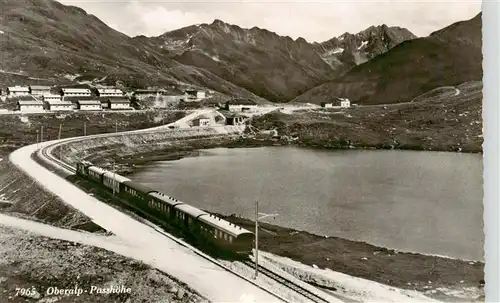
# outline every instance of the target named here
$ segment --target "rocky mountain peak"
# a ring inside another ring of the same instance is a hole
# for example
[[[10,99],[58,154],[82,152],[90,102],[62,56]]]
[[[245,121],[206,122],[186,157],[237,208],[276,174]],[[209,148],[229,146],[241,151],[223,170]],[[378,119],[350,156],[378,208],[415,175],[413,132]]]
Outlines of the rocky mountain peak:
[[[375,26],[371,26],[364,30],[355,34],[347,32],[339,36],[321,43],[314,43],[315,49],[322,58],[335,69],[341,71],[346,71],[353,67],[363,63],[377,56],[386,52],[401,42],[413,39],[417,37],[407,29],[399,27],[390,27],[385,24]]]

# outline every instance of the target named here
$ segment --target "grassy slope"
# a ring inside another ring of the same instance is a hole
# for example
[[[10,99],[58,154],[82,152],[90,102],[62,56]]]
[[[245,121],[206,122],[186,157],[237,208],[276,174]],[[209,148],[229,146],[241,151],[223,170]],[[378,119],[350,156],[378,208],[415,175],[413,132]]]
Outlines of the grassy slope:
[[[333,148],[346,148],[350,146],[361,147],[451,151],[478,152],[482,151],[482,120],[481,116],[482,88],[482,82],[468,82],[457,87],[462,92],[454,97],[455,89],[449,90],[426,97],[418,98],[416,102],[383,106],[365,106],[343,110],[329,110],[307,111],[292,115],[275,112],[264,116],[253,121],[253,125],[261,129],[277,128],[281,135],[299,136],[299,144],[310,146]]]

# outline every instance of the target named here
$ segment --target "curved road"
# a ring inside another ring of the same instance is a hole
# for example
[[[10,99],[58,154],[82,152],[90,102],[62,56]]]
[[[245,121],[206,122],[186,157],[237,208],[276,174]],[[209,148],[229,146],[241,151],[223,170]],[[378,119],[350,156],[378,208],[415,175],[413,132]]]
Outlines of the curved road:
[[[48,190],[58,196],[61,200],[77,209],[103,228],[114,233],[125,245],[108,246],[108,249],[125,256],[140,260],[149,265],[173,276],[186,283],[202,295],[215,302],[284,302],[246,280],[242,279],[207,260],[201,258],[187,248],[160,234],[151,227],[142,223],[87,194],[68,181],[51,172],[33,160],[31,156],[37,149],[37,143],[15,150],[9,157],[12,163],[16,165]],[[41,143],[42,147],[58,142],[66,141],[71,139],[63,139]],[[187,118],[179,120],[182,127]]]

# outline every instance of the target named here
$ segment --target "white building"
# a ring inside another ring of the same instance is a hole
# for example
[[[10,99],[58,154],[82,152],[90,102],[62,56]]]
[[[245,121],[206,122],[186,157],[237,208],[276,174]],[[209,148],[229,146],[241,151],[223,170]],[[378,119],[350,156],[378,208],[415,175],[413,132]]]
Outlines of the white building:
[[[333,105],[335,104],[331,103],[322,102],[321,105],[321,107],[326,108],[332,108],[335,106]]]
[[[108,108],[112,110],[131,109],[130,104],[130,100],[121,98],[116,98],[118,99],[108,99]]]
[[[48,101],[62,101],[62,97],[60,95],[52,94],[46,94],[48,95],[43,95],[43,101],[47,102]]]
[[[200,117],[193,120],[193,125],[196,126],[204,127],[205,126],[210,126],[212,120],[210,118],[204,117]]]
[[[98,88],[97,91],[97,96],[102,97],[121,97],[125,94],[124,93],[122,90],[114,88]]]
[[[184,91],[187,101],[198,101],[206,98],[206,92],[193,89],[188,89]]]
[[[225,103],[219,105],[220,108],[226,110],[233,112],[241,112],[243,111],[252,112],[258,109],[259,106],[253,101],[247,99],[241,98],[237,98],[225,102]]]
[[[256,105],[243,105],[233,104],[229,104],[229,111],[233,111],[233,112],[237,111],[239,112],[246,111],[250,111],[250,112],[254,111],[259,107]]]
[[[350,100],[347,98],[337,98],[336,101],[336,106],[338,106],[342,108],[346,108],[350,107]]]
[[[78,109],[82,111],[91,111],[102,110],[101,103],[99,100],[79,100],[78,102],[77,100]]]
[[[90,97],[91,95],[91,93],[90,89],[84,88],[62,88],[61,91],[63,96],[67,97],[71,97],[75,96],[78,97]]]
[[[32,95],[38,96],[42,96],[51,94],[51,87],[49,86],[44,86],[34,85],[29,87]]]
[[[22,100],[17,102],[18,111],[19,110],[22,112],[39,112],[43,111],[43,102],[35,99],[33,100]]]
[[[28,86],[16,86],[12,87],[8,87],[7,90],[7,94],[9,97],[16,96],[26,96],[30,94],[30,90]]]
[[[161,93],[161,91],[159,90],[145,89],[138,89],[132,93],[132,96],[136,98],[138,100],[144,100],[150,97],[156,97],[160,95]]]
[[[73,109],[73,103],[69,101],[61,101],[47,100],[49,101],[45,101],[48,110],[53,111],[72,111]]]

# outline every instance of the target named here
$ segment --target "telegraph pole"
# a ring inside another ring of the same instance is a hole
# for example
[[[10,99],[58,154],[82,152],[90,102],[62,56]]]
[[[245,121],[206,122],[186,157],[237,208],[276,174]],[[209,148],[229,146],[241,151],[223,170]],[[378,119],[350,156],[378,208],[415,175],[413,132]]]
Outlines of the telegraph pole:
[[[258,201],[256,201],[255,204],[255,279],[257,278],[258,274],[258,220],[259,222],[258,213]]]
[[[41,127],[40,142],[43,142],[43,124]]]
[[[39,131],[37,128],[36,133],[36,138],[37,150],[39,147]]]
[[[271,216],[275,217],[279,215],[277,214],[268,214],[260,213],[261,217],[259,217],[258,206],[259,202],[257,200],[255,203],[255,275],[254,279],[256,279],[258,275],[258,235],[259,223],[259,219],[262,219]]]
[[[61,123],[59,129],[58,140],[62,139],[61,138],[62,128],[62,124]]]
[[[113,195],[115,195],[115,182],[116,184],[115,177],[115,161],[113,158],[113,185],[112,183],[113,189]]]
[[[86,136],[86,122],[84,122],[84,136]]]
[[[116,120],[115,123],[115,133],[117,133],[118,124]]]

